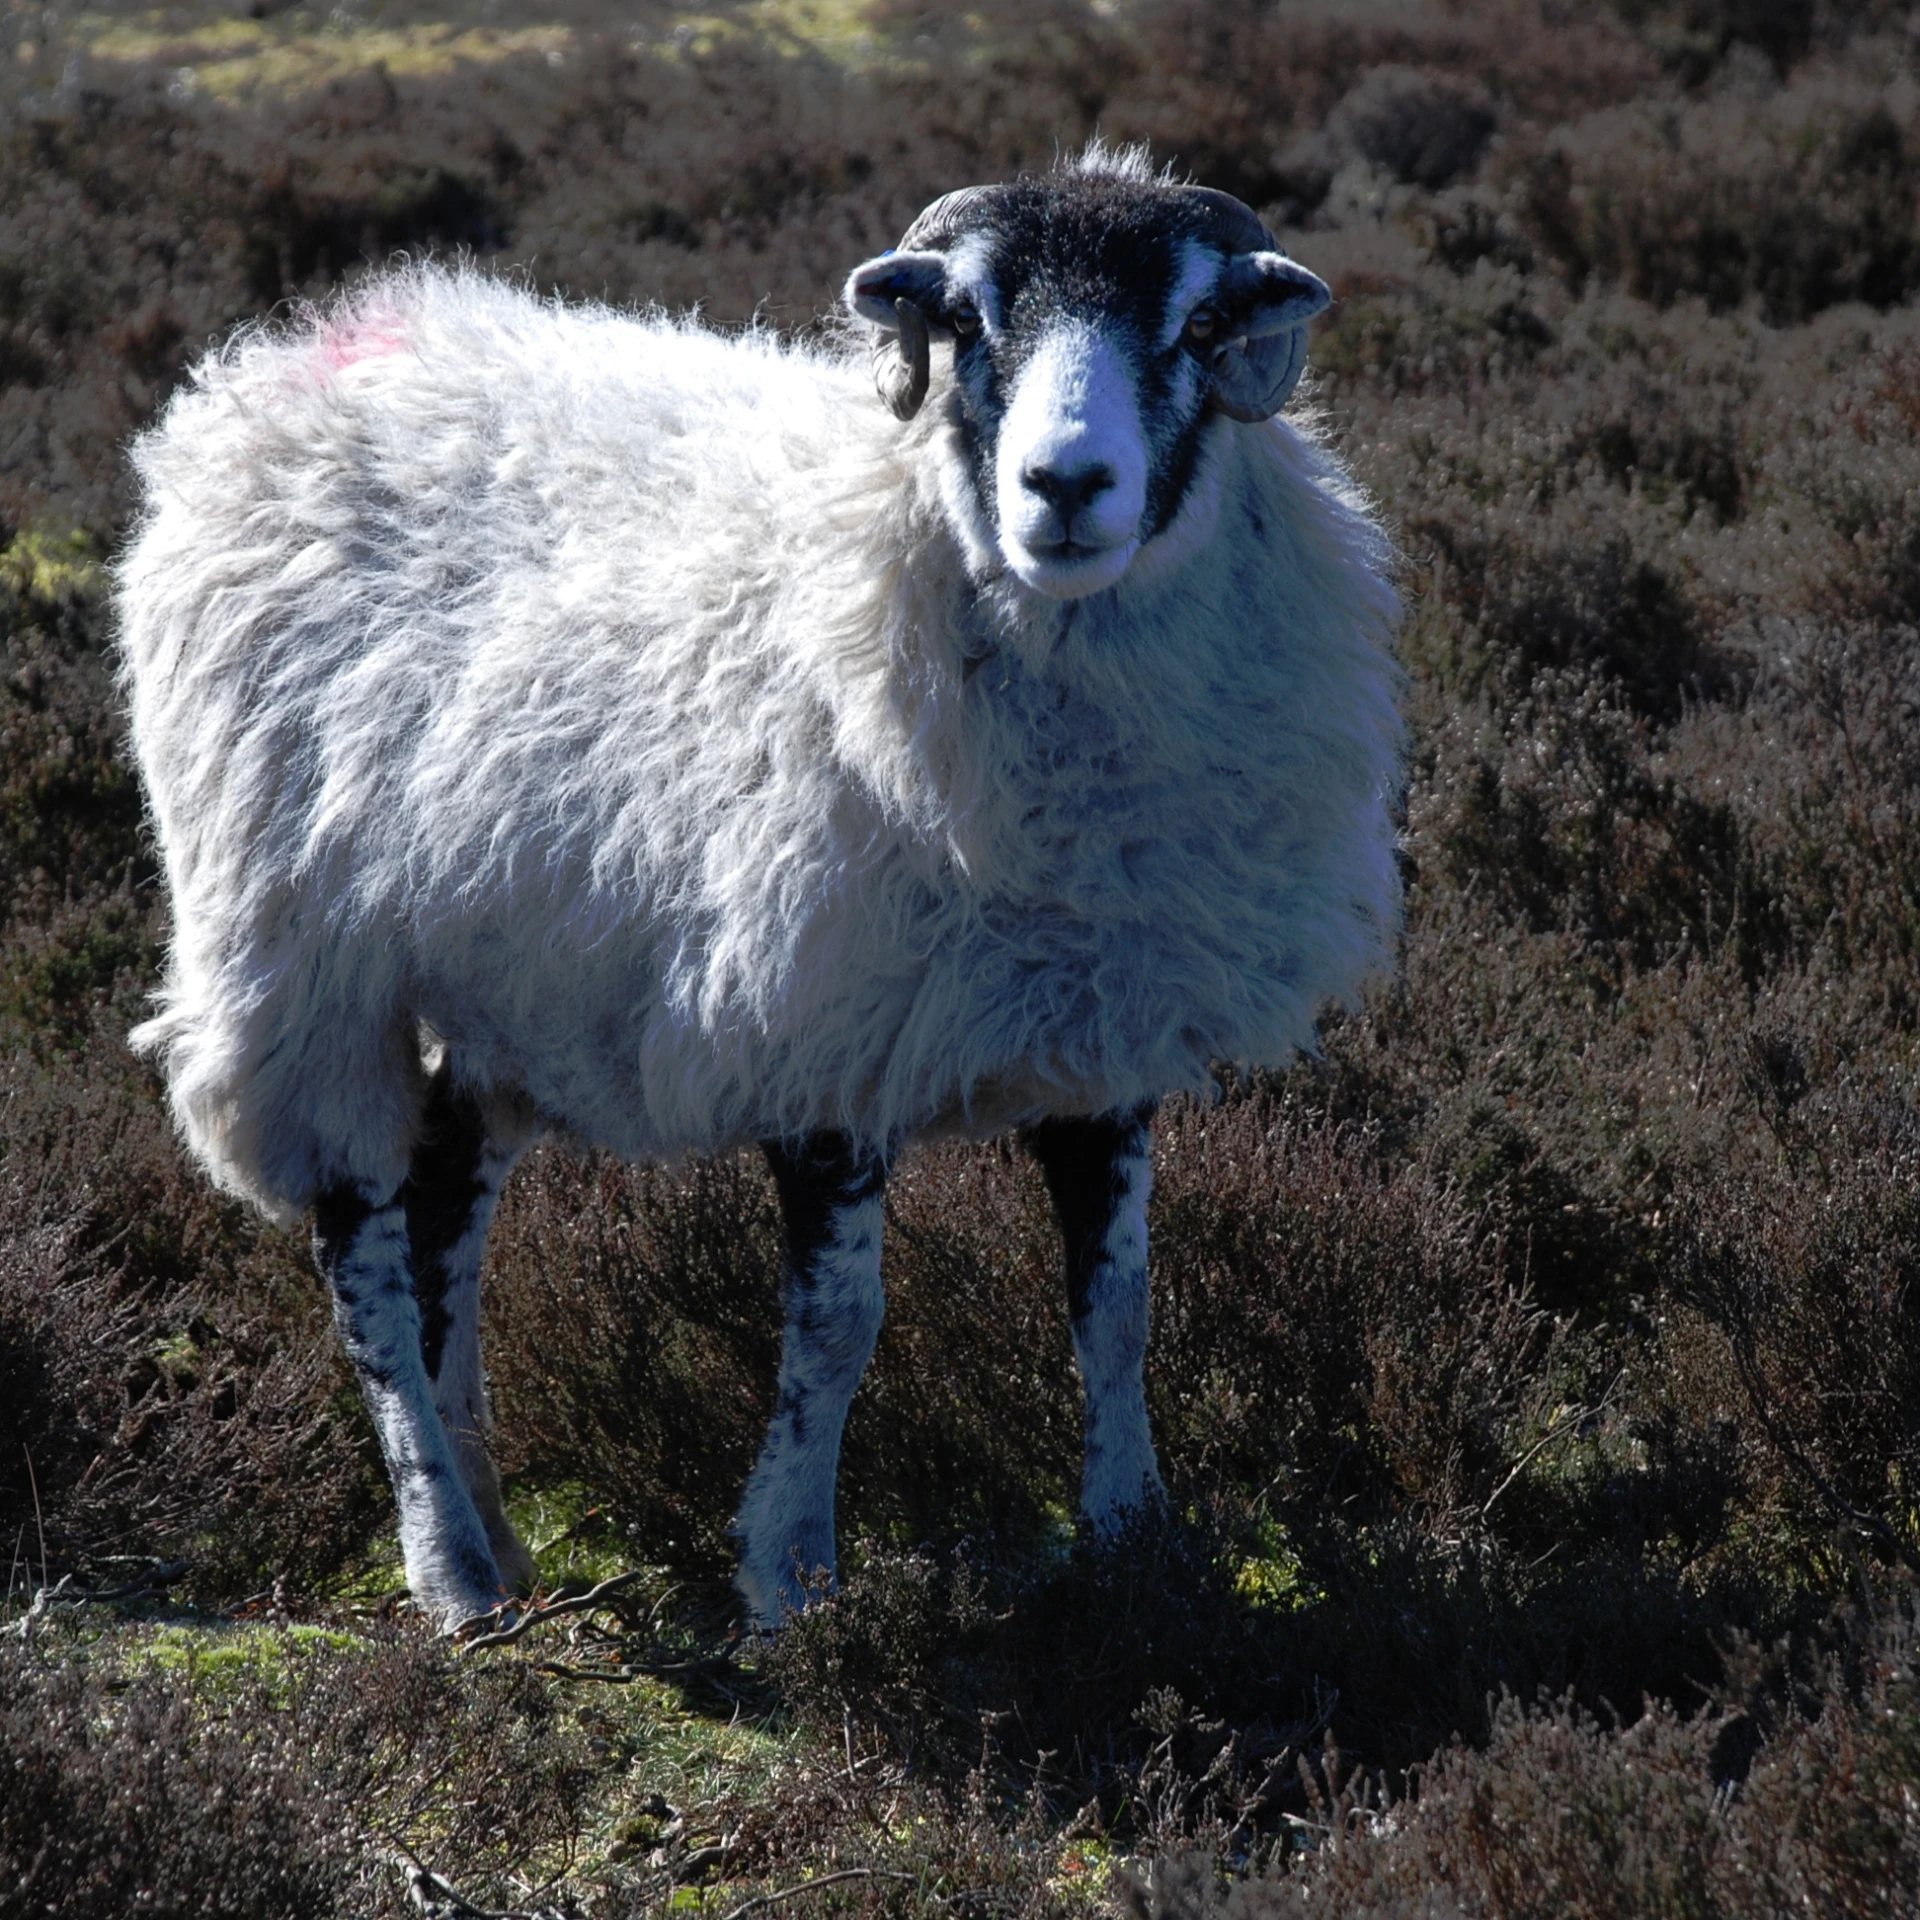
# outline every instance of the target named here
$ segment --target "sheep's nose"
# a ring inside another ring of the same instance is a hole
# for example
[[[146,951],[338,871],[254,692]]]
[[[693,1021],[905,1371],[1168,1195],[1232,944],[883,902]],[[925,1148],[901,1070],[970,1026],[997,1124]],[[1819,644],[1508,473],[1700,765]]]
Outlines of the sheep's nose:
[[[1059,516],[1063,525],[1070,525],[1076,515],[1116,484],[1116,475],[1110,466],[1097,462],[1069,470],[1052,467],[1027,467],[1021,473],[1022,484],[1030,491],[1044,498]]]

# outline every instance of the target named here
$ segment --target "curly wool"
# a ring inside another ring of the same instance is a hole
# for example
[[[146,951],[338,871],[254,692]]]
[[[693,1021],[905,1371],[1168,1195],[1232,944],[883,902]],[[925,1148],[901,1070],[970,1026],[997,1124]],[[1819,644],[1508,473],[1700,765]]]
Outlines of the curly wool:
[[[877,1145],[1123,1107],[1208,1081],[1212,1062],[1281,1063],[1312,1042],[1316,1010],[1384,965],[1398,903],[1390,806],[1399,753],[1387,543],[1348,481],[1299,428],[1216,421],[1188,510],[1114,588],[1067,604],[1034,595],[953,531],[954,417],[937,404],[904,429],[878,401],[855,351],[538,300],[483,274],[411,268],[283,332],[252,330],[205,364],[135,451],[147,505],[120,572],[125,684],[175,908],[171,963],[157,1013],[134,1038],[162,1060],[178,1121],[215,1179],[284,1219],[342,1180],[390,1194],[405,1175],[423,1096],[422,1028],[444,1040],[463,1084],[635,1159],[837,1129]]]

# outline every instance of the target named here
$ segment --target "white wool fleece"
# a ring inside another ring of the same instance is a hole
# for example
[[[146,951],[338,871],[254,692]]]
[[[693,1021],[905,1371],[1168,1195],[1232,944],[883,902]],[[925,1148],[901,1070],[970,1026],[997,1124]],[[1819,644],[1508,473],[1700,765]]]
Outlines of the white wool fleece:
[[[839,1129],[874,1144],[1117,1108],[1207,1081],[1210,1061],[1280,1063],[1311,1042],[1315,1009],[1382,966],[1398,908],[1389,808],[1400,754],[1385,541],[1333,464],[1294,427],[1214,422],[1190,508],[1115,587],[1070,604],[1037,596],[948,526],[959,453],[941,395],[904,428],[874,396],[862,355],[539,300],[486,275],[421,268],[386,277],[290,332],[250,331],[202,366],[135,451],[146,509],[120,569],[124,678],[175,911],[171,962],[158,1013],[134,1037],[161,1058],[183,1130],[216,1179],[284,1220],[342,1179],[384,1196],[404,1178],[421,1098],[420,1023],[444,1037],[460,1081],[633,1158]]]

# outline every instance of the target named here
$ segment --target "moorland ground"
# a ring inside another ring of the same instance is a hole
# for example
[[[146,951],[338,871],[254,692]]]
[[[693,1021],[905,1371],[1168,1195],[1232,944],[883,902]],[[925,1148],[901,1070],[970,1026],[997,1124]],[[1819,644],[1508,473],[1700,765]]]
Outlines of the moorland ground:
[[[1909,1585],[1920,1566],[1920,656],[1920,37],[1904,8],[1842,0],[1378,0],[985,0],[965,13],[889,0],[720,0],[706,8],[349,0],[334,11],[253,3],[0,12],[0,1294],[0,1913],[365,1914],[455,1901],[523,1911],[830,1911],[1672,1915],[1911,1912],[1920,1900],[1920,1718]],[[725,1527],[770,1407],[779,1314],[776,1209],[757,1161],[641,1171],[545,1148],[513,1178],[491,1253],[489,1336],[510,1497],[555,1592],[628,1573],[621,1588],[500,1648],[450,1652],[400,1605],[385,1482],[303,1246],[212,1195],[171,1142],[152,1075],[125,1051],[167,932],[112,687],[104,572],[129,510],[124,445],[212,337],[406,250],[467,251],[551,289],[802,329],[935,192],[1047,164],[1097,129],[1250,199],[1338,294],[1315,340],[1309,411],[1379,501],[1405,555],[1408,764],[1404,974],[1325,1026],[1322,1057],[1165,1116],[1157,1149],[1152,1402],[1177,1519],[1101,1554],[1073,1532],[1078,1406],[1046,1200],[1034,1167],[998,1145],[911,1157],[888,1200],[888,1324],[849,1429],[841,1488],[846,1587],[766,1651],[733,1638]]]

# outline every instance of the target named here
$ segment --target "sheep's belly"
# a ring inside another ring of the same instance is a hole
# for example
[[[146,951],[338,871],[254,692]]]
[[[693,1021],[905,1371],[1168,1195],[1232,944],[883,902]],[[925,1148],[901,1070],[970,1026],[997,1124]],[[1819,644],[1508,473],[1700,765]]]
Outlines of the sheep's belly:
[[[1289,926],[1238,909],[1217,923],[993,926],[978,917],[931,953],[907,954],[876,938],[862,957],[837,949],[830,965],[788,973],[781,993],[756,1006],[738,997],[704,1006],[660,959],[660,940],[638,956],[616,937],[582,949],[548,939],[538,956],[493,968],[477,950],[449,958],[457,992],[422,995],[421,1013],[453,1043],[464,1076],[526,1093],[550,1120],[629,1159],[726,1148],[769,1137],[837,1127],[880,1140],[944,1134],[989,1135],[1048,1114],[1099,1112],[1205,1084],[1216,1060],[1280,1065],[1312,1040],[1314,1011],[1328,996],[1351,997],[1378,956],[1377,933],[1333,904],[1303,925],[1297,900]]]

